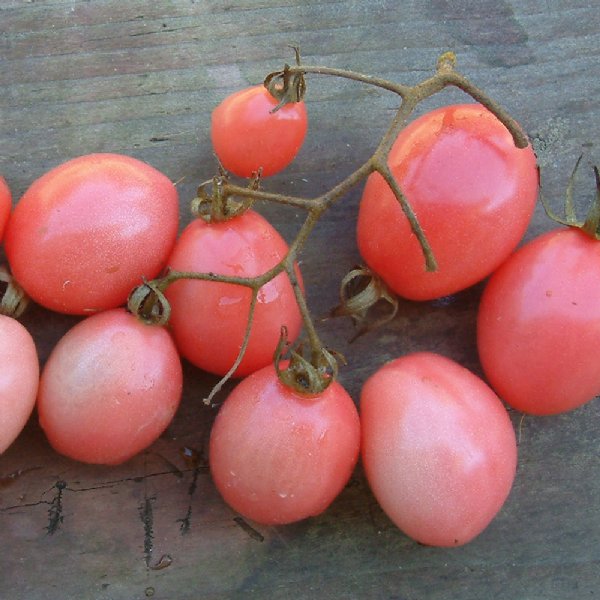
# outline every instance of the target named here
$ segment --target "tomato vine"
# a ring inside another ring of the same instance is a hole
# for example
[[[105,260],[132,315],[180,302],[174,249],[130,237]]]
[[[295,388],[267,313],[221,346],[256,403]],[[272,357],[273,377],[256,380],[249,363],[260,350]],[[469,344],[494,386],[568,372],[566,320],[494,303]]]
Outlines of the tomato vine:
[[[217,176],[199,186],[197,197],[192,204],[195,214],[207,220],[228,219],[249,208],[256,201],[266,201],[304,210],[307,214],[286,255],[275,265],[258,276],[244,277],[207,272],[193,272],[170,269],[164,276],[145,282],[132,292],[128,306],[130,310],[149,322],[164,324],[169,320],[170,308],[164,293],[168,286],[179,280],[190,279],[233,284],[249,288],[252,292],[248,322],[242,345],[235,363],[213,389],[206,400],[208,404],[235,371],[247,347],[258,293],[261,287],[284,271],[291,282],[302,318],[310,352],[304,363],[312,365],[321,375],[319,384],[313,375],[288,378],[287,383],[300,391],[314,393],[325,388],[333,380],[332,353],[323,347],[296,274],[294,266],[303,247],[317,222],[328,209],[373,172],[379,173],[388,184],[420,244],[426,271],[436,271],[437,263],[430,244],[412,207],[387,163],[388,155],[399,133],[406,125],[415,108],[423,101],[449,87],[458,88],[491,112],[509,131],[517,148],[528,147],[527,135],[508,112],[457,70],[455,53],[447,52],[439,57],[434,74],[412,87],[350,70],[302,64],[296,49],[296,64],[271,73],[265,79],[264,84],[281,101],[275,110],[286,103],[300,101],[304,94],[306,74],[345,78],[393,92],[401,98],[401,103],[373,154],[354,171],[323,194],[310,198],[269,192],[260,188],[260,173],[255,173],[246,186],[233,183],[223,168]],[[395,314],[394,302],[388,290],[381,284],[369,288],[371,298],[367,304],[353,301],[348,291],[349,280],[345,280],[341,295],[341,305],[335,313],[353,315],[363,326],[369,306],[382,297],[391,303],[390,317]],[[292,355],[302,356],[301,351],[293,350]],[[369,274],[362,271],[357,274],[369,278]],[[280,343],[278,353],[287,345]],[[373,296],[373,287],[380,291]],[[296,368],[303,361],[295,360]]]

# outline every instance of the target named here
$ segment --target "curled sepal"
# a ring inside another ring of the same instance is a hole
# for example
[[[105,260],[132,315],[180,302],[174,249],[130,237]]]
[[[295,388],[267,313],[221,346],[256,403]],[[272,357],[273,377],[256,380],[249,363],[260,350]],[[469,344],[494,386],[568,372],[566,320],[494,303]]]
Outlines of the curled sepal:
[[[220,174],[207,181],[203,182],[197,189],[197,196],[191,201],[191,211],[194,216],[202,219],[208,223],[225,221],[241,214],[252,206],[254,200],[250,197],[246,197],[240,200],[235,199],[233,194],[229,192],[228,186],[229,180],[227,173],[220,168]],[[261,171],[253,173],[248,185],[248,189],[253,190],[259,189],[260,183]]]
[[[171,307],[160,286],[156,281],[145,281],[133,290],[129,296],[127,304],[127,309],[145,323],[152,325],[159,325],[163,326],[167,324],[171,313]]]
[[[564,210],[564,217],[557,215],[548,204],[542,194],[540,197],[545,211],[549,218],[561,224],[571,227],[578,228],[585,233],[596,240],[600,240],[600,174],[598,169],[595,165],[593,168],[595,178],[596,190],[595,198],[588,211],[586,218],[582,221],[578,219],[575,209],[575,205],[573,197],[573,189],[577,170],[584,155],[580,155],[576,162],[568,182],[565,195]]]
[[[264,80],[264,85],[271,95],[280,102],[270,111],[274,113],[287,104],[302,101],[306,92],[306,83],[304,73],[295,71],[292,73],[290,65],[285,64],[283,70],[270,73]],[[296,66],[301,66],[300,52],[299,48],[295,46],[291,46],[295,53]]]
[[[351,342],[366,333],[388,322],[394,318],[398,309],[398,298],[389,288],[382,279],[365,266],[357,266],[348,273],[342,280],[340,286],[340,304],[331,311],[331,317],[346,316],[351,317],[357,329],[355,335],[351,338]],[[375,319],[371,316],[375,305],[386,305],[384,314]]]
[[[30,298],[14,278],[6,266],[0,264],[0,280],[2,293],[0,299],[0,314],[16,318],[22,315],[30,302]]]
[[[303,394],[314,395],[322,393],[337,377],[340,362],[346,362],[342,355],[334,351],[322,347],[317,350],[310,350],[310,360],[304,356],[304,347],[301,343],[293,350],[288,341],[287,327],[282,326],[280,338],[274,357],[274,364],[279,380],[285,385]],[[287,366],[282,366],[282,361],[287,361]]]

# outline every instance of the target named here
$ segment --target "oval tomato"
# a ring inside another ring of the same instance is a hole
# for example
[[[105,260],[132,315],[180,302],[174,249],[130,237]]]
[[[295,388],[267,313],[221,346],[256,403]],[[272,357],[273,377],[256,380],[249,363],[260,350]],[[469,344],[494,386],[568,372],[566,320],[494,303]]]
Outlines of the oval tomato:
[[[424,544],[439,546],[457,546],[469,542],[489,524],[507,498],[515,475],[517,454],[515,434],[507,412],[492,390],[480,379],[468,370],[447,358],[429,353],[418,353],[402,357],[385,365],[367,380],[362,390],[360,404],[362,436],[362,457],[367,479],[378,502],[393,522],[407,535]]]
[[[12,197],[10,189],[5,179],[0,175],[0,241],[2,240],[7,222],[9,218],[12,206]]]
[[[519,249],[490,279],[484,291],[479,308],[477,330],[479,356],[486,376],[501,398],[516,409],[530,414],[545,415],[559,413],[578,407],[600,393],[600,365],[597,358],[600,353],[600,307],[597,300],[600,295],[600,243],[577,229],[559,229],[544,234]]]
[[[24,326],[14,319],[4,315],[0,315],[0,455],[8,448],[21,432],[30,416],[34,406],[39,382],[39,365],[37,352],[33,339]]]
[[[92,154],[73,159],[53,169],[35,181],[16,205],[6,231],[5,248],[13,275],[33,300],[54,311],[75,314],[87,314],[124,304],[131,289],[141,282],[142,277],[152,278],[159,274],[174,244],[178,227],[178,198],[176,189],[169,179],[151,166],[130,157],[113,154]]]
[[[248,518],[263,524],[283,524],[293,522],[322,513],[339,494],[350,478],[358,457],[360,442],[360,425],[357,410],[351,398],[340,384],[334,381],[319,395],[303,395],[280,382],[273,366],[269,365],[249,376],[237,385],[220,408],[211,432],[209,452],[210,470],[216,486],[226,502],[236,511]]]
[[[233,366],[242,345],[247,324],[252,293],[249,288],[232,284],[192,280],[180,280],[170,285],[165,292],[171,307],[170,326],[181,354],[195,365],[206,371],[223,375]],[[172,269],[181,271],[210,272],[225,275],[248,277],[259,275],[276,265],[288,252],[287,244],[270,224],[256,212],[250,210],[226,221],[207,223],[201,219],[194,220],[185,228],[177,242],[168,263]],[[235,374],[239,376],[248,374],[270,363],[279,340],[282,324],[287,327],[290,342],[297,337],[301,328],[301,317],[292,287],[286,274],[282,273],[261,288],[258,295],[250,338],[244,357]]]
[[[80,322],[67,332],[52,351],[42,371],[37,405],[40,423],[50,443],[60,453],[81,462],[104,464],[119,464],[135,455],[155,441],[171,421],[179,404],[182,390],[182,369],[178,353],[168,332],[162,327],[145,324],[123,309],[118,308],[96,314]]]
[[[448,106],[428,113],[411,123],[400,133],[389,154],[388,165],[412,207],[432,248],[439,267],[435,272],[426,272],[421,247],[393,193],[378,172],[369,176],[361,201],[357,226],[358,246],[363,259],[399,296],[414,300],[428,300],[455,293],[480,281],[496,269],[509,255],[524,235],[533,213],[538,191],[538,178],[535,156],[531,147],[521,149],[515,148],[511,135],[495,116],[479,104]]]
[[[306,135],[308,123],[306,109],[304,102],[289,103],[272,113],[279,101],[272,96],[263,85],[246,88],[229,96],[213,111],[211,122],[211,138],[214,150],[225,169],[240,177],[251,177],[255,172],[262,168],[262,176],[270,176],[282,170],[294,159],[302,144]]]

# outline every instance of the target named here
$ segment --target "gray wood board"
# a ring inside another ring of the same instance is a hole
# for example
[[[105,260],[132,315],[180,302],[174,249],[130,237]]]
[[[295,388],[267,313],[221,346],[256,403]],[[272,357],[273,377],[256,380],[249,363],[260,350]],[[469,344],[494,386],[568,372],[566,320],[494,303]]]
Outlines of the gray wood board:
[[[585,203],[594,195],[590,164],[600,162],[600,3],[593,1],[528,0],[521,2],[335,0],[307,3],[300,0],[176,0],[164,1],[2,0],[0,8],[0,168],[17,198],[35,178],[62,161],[83,154],[101,151],[121,152],[145,160],[179,183],[183,227],[189,220],[188,204],[198,184],[216,171],[208,134],[211,110],[227,93],[261,81],[267,73],[294,59],[287,44],[300,44],[306,63],[350,68],[412,85],[429,75],[442,51],[456,51],[460,70],[500,102],[524,125],[536,145],[546,197],[558,206],[574,161],[583,152],[585,165],[576,188],[578,201]],[[241,523],[215,492],[206,465],[206,443],[215,412],[201,402],[216,380],[186,364],[183,404],[169,430],[146,452],[117,468],[85,466],[58,456],[47,445],[34,417],[18,441],[0,459],[0,530],[4,551],[0,559],[0,597],[39,599],[110,599],[312,598],[572,600],[597,596],[600,582],[600,462],[598,455],[600,404],[593,402],[571,413],[553,418],[511,418],[519,432],[520,461],[515,486],[502,512],[479,538],[464,547],[449,550],[421,547],[400,533],[377,507],[359,467],[346,489],[324,515],[284,528]],[[309,77],[310,136],[294,164],[265,183],[265,189],[311,197],[324,192],[360,164],[372,151],[399,101],[393,94],[347,81],[313,76]],[[319,323],[324,341],[348,357],[340,379],[357,401],[362,383],[382,362],[413,350],[436,350],[480,373],[474,340],[476,311],[481,285],[455,297],[446,305],[402,302],[399,316],[384,329],[348,344],[354,329],[345,319]],[[311,310],[321,317],[337,302],[337,282],[359,259],[353,234],[360,189],[356,190],[323,217],[301,258]],[[22,320],[36,339],[42,363],[60,336],[78,320],[33,307]],[[259,206],[288,240],[296,233],[303,216],[285,207]],[[419,111],[463,99],[453,90],[428,101]],[[553,226],[538,208],[527,239]],[[195,468],[184,461],[182,448],[198,448],[203,458]]]

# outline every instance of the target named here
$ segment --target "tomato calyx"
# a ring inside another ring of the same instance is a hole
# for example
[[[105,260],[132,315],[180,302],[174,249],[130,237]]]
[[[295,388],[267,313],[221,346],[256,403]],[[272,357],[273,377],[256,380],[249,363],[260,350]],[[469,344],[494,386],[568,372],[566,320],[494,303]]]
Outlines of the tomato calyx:
[[[148,281],[144,280],[142,284],[132,290],[129,296],[127,304],[127,310],[134,315],[141,321],[146,324],[163,326],[167,324],[170,316],[171,310],[170,304],[165,296],[163,287],[160,283],[161,280]]]
[[[24,290],[13,277],[8,268],[3,265],[0,268],[0,314],[15,318],[15,319],[22,315],[31,300]]]
[[[304,395],[317,395],[323,392],[337,377],[339,369],[339,362],[345,363],[345,359],[341,354],[323,347],[310,350],[310,359],[304,356],[305,351],[302,343],[298,344],[293,350],[288,342],[287,329],[284,325],[281,329],[280,339],[274,355],[274,365],[278,378],[283,384]]]
[[[581,221],[576,215],[573,197],[573,188],[577,171],[583,156],[579,155],[568,182],[565,195],[564,210],[565,216],[561,217],[554,212],[542,195],[540,196],[545,212],[549,218],[558,223],[571,227],[577,228],[590,237],[600,241],[600,173],[597,166],[593,166],[595,179],[596,191],[595,199],[589,209],[585,219]]]
[[[344,276],[340,284],[340,304],[331,310],[330,317],[349,316],[353,321],[358,330],[349,341],[352,342],[362,335],[391,321],[397,313],[399,305],[398,297],[394,294],[381,277],[365,266],[356,266]],[[376,306],[380,307],[386,305],[385,312],[374,320],[371,316]]]
[[[264,86],[274,98],[280,102],[271,110],[272,113],[276,112],[287,104],[301,102],[306,92],[306,83],[304,73],[296,71],[292,72],[290,65],[285,63],[283,70],[272,72],[264,79]],[[296,64],[297,68],[301,66],[300,51],[298,47],[291,46],[295,53]]]
[[[220,174],[200,184],[197,190],[197,196],[192,200],[191,207],[192,214],[208,223],[226,221],[242,214],[248,210],[254,203],[253,198],[249,196],[239,200],[228,190],[229,177],[226,171],[220,166]],[[254,173],[248,184],[248,189],[254,191],[259,189],[261,175],[260,171]]]

